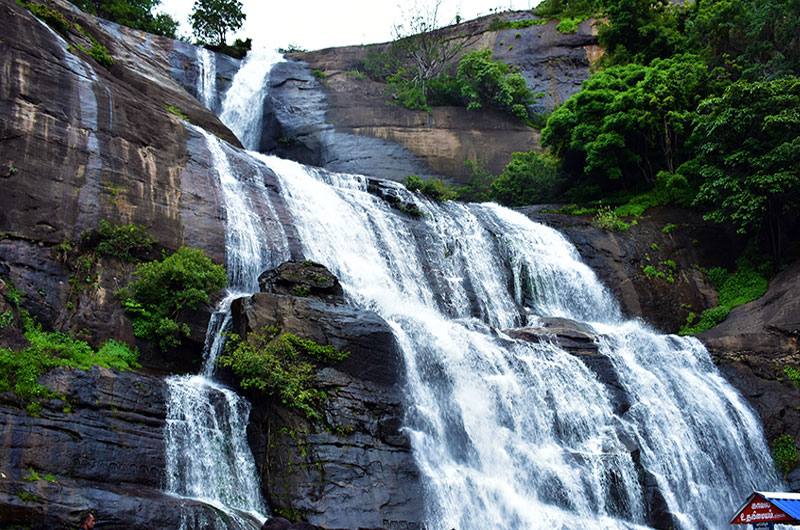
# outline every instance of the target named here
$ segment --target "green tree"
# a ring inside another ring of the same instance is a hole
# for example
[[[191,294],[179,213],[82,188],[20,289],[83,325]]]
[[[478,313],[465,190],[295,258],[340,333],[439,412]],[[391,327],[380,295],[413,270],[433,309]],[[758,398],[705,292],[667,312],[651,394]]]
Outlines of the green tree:
[[[669,57],[683,46],[683,38],[677,27],[676,7],[671,7],[669,0],[605,0],[605,14],[610,21],[599,29],[599,42],[606,52],[602,60],[605,65],[624,64],[630,62],[645,64],[656,58]]]
[[[226,46],[226,32],[238,30],[242,25],[246,17],[242,10],[242,4],[237,0],[196,0],[190,18],[191,23],[195,36],[199,39],[218,46]]]
[[[160,0],[77,0],[73,3],[83,10],[111,21],[133,28],[168,37],[174,38],[179,23],[165,13],[153,13],[154,9],[160,4]]]
[[[581,91],[574,95],[551,115],[542,134],[542,143],[561,159],[567,161],[566,169],[575,176],[585,175],[608,189],[617,187],[630,188],[652,187],[660,170],[673,171],[687,156],[683,148],[685,139],[690,133],[695,110],[700,101],[712,91],[721,90],[721,83],[707,68],[701,58],[695,55],[686,54],[652,62],[649,67],[634,63],[610,67],[585,81]]]
[[[775,256],[780,256],[786,213],[800,208],[800,92],[800,78],[787,77],[775,80],[750,82],[741,80],[729,86],[722,96],[708,99],[698,109],[698,123],[691,139],[698,155],[682,166],[678,171],[699,179],[701,184],[694,204],[708,208],[707,219],[732,224],[739,233],[757,235],[769,241]]]
[[[558,161],[550,155],[530,151],[525,153],[512,153],[512,160],[504,170],[491,184],[491,198],[510,206],[517,206],[540,203],[552,200],[560,190],[564,181],[560,174]]]
[[[468,110],[479,109],[485,106],[493,106],[523,119],[528,117],[526,105],[531,104],[534,98],[525,80],[519,73],[513,72],[512,67],[502,62],[492,60],[492,50],[488,49],[468,51],[460,60],[457,73],[457,80],[460,87],[460,93]]]

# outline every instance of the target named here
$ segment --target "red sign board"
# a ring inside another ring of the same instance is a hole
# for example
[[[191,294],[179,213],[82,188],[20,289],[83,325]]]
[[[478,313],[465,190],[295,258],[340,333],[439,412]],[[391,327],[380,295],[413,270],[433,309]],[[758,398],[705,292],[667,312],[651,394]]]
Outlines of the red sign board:
[[[772,503],[760,496],[756,495],[750,503],[742,509],[732,522],[734,524],[751,524],[761,522],[773,522],[792,521],[794,519]]]

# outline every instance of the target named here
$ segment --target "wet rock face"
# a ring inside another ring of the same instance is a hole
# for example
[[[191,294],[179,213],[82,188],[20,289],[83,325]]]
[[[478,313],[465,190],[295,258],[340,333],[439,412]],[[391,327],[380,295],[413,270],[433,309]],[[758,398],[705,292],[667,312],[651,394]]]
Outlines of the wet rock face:
[[[164,478],[165,456],[162,433],[165,416],[165,383],[160,379],[127,372],[121,373],[101,368],[83,371],[59,367],[42,377],[41,382],[63,395],[64,399],[44,400],[40,418],[30,416],[12,394],[0,395],[0,465],[7,478],[0,482],[0,524],[32,525],[36,528],[75,528],[81,510],[92,508],[97,510],[99,524],[113,528],[130,528],[129,524],[157,521],[157,512],[166,508],[167,501],[159,491]],[[132,508],[137,501],[150,507],[137,516]],[[31,468],[41,479],[32,479]]]
[[[698,267],[708,268],[732,263],[742,250],[745,243],[733,233],[711,223],[703,221],[696,213],[680,209],[660,208],[648,210],[646,218],[637,219],[637,224],[624,231],[603,230],[592,225],[592,216],[542,213],[543,206],[531,206],[517,209],[533,220],[555,228],[575,246],[583,261],[590,267],[619,303],[625,317],[641,318],[662,332],[676,333],[685,322],[690,311],[698,314],[705,309],[716,305],[717,294]],[[663,230],[671,224],[671,229]]]
[[[249,435],[269,504],[276,514],[328,528],[418,528],[424,516],[419,472],[411,454],[409,441],[402,429],[403,410],[400,391],[402,359],[388,325],[375,313],[304,297],[257,292],[253,297],[236,300],[233,305],[234,327],[241,334],[277,325],[284,331],[350,352],[348,359],[318,371],[316,384],[329,396],[323,406],[323,421],[311,424],[303,417],[261,394],[249,396],[254,405]],[[293,265],[278,269],[291,270]]]
[[[767,293],[760,299],[735,308],[722,323],[697,336],[710,351],[715,362],[726,377],[749,401],[759,414],[763,422],[767,439],[771,440],[784,433],[792,435],[796,440],[800,439],[800,413],[797,409],[797,404],[800,400],[800,391],[784,372],[786,367],[800,369],[800,363],[798,359],[800,335],[800,263],[795,263],[772,279]]]
[[[260,275],[258,281],[261,291],[277,294],[301,296],[331,303],[344,303],[344,294],[340,282],[324,265],[309,261],[289,261],[272,270],[266,271]]]

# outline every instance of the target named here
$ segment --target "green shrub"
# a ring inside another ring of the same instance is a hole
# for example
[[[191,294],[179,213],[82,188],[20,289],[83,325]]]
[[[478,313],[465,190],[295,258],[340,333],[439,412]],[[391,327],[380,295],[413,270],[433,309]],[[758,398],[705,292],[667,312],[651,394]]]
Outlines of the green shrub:
[[[486,161],[481,159],[473,160],[465,160],[465,165],[471,169],[471,174],[468,180],[468,184],[457,189],[459,200],[474,202],[484,202],[490,200],[491,196],[491,187],[494,177],[486,167]]]
[[[798,450],[794,438],[788,434],[781,434],[771,443],[772,453],[776,468],[778,472],[782,473],[785,478],[798,464]]]
[[[109,69],[113,66],[114,62],[107,49],[102,45],[96,42],[94,42],[88,53],[96,62],[107,69]]]
[[[451,186],[444,183],[440,179],[431,178],[425,181],[420,176],[408,174],[405,178],[405,186],[410,191],[418,191],[432,200],[437,201],[441,201],[454,200],[458,198],[458,193]]]
[[[772,260],[762,260],[758,267],[754,266],[751,260],[744,255],[737,260],[737,268],[735,272],[731,273],[720,267],[704,270],[708,279],[718,292],[718,307],[707,309],[701,314],[699,322],[693,325],[691,321],[687,319],[686,325],[678,332],[683,335],[699,333],[708,329],[721,322],[734,307],[756,300],[765,294],[768,288],[768,278],[772,269]]]
[[[265,328],[259,333],[249,333],[245,341],[235,334],[229,335],[223,355],[219,359],[219,365],[231,368],[236,375],[241,378],[241,387],[260,390],[279,398],[283,404],[300,412],[309,420],[319,420],[320,416],[317,408],[326,395],[322,390],[314,387],[314,376],[320,366],[342,360],[348,356],[350,352],[339,352],[332,346],[323,346],[288,333],[281,334],[278,327]]]
[[[665,273],[659,270],[652,265],[648,265],[642,268],[644,274],[649,278],[665,278]]]
[[[662,229],[662,233],[667,234],[669,234],[673,229],[677,227],[677,225],[673,223],[667,223]]]
[[[576,33],[579,26],[583,19],[579,17],[570,17],[566,18],[563,18],[559,23],[557,27],[557,31],[567,34]]]
[[[368,78],[367,74],[363,72],[355,70],[350,70],[346,72],[346,75],[355,79],[361,80],[366,79]]]
[[[621,220],[610,206],[606,206],[598,209],[593,221],[594,226],[603,229],[619,231],[625,231],[631,228],[629,224]]]
[[[521,29],[537,25],[545,25],[549,21],[546,19],[529,19],[517,21],[504,21],[498,18],[495,18],[489,27],[489,31],[497,31],[505,29]],[[521,36],[518,32],[515,36]]]
[[[503,204],[510,206],[520,206],[528,204],[535,204],[553,200],[558,194],[564,183],[559,170],[558,161],[553,157],[547,154],[540,154],[534,151],[523,153],[512,153],[512,160],[498,177],[491,182],[491,198]]]
[[[97,252],[102,255],[110,255],[124,261],[133,262],[137,261],[136,255],[150,250],[156,241],[147,231],[145,227],[133,224],[120,225],[112,226],[108,221],[100,219],[97,230],[82,234],[81,239],[84,244],[95,246]]]
[[[117,292],[124,308],[133,315],[133,326],[136,336],[156,341],[163,350],[179,345],[182,337],[190,335],[188,325],[180,321],[179,314],[184,309],[196,309],[201,304],[209,302],[210,296],[224,288],[228,284],[225,270],[222,266],[214,264],[200,249],[181,247],[177,252],[162,259],[139,264],[134,273],[135,279],[126,287]]]
[[[67,21],[60,12],[53,9],[43,4],[39,4],[22,0],[16,0],[20,5],[26,8],[33,14],[51,27],[62,36],[67,37],[72,24]]]
[[[39,376],[49,369],[59,366],[67,366],[85,370],[95,365],[126,370],[138,367],[138,351],[129,347],[123,343],[111,340],[103,344],[98,351],[94,351],[86,342],[57,331],[53,332],[42,331],[41,326],[25,314],[23,319],[26,337],[31,346],[20,350],[0,349],[0,392],[13,392],[24,401],[28,402],[28,412],[35,416],[41,409],[40,399],[56,396],[53,391],[38,383]]]
[[[796,387],[800,388],[800,371],[788,366],[784,366],[784,373],[786,374]]]
[[[314,69],[312,73],[313,76],[323,82],[327,81],[327,76],[325,72],[321,70],[317,69]]]
[[[189,118],[178,108],[173,105],[165,105],[165,108],[171,113],[175,115],[181,119],[185,121],[190,122]]]

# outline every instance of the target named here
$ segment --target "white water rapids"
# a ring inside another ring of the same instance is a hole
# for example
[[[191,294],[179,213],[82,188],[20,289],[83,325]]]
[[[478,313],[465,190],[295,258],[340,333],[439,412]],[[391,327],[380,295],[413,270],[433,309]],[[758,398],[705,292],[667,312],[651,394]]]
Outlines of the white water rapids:
[[[723,380],[698,340],[657,334],[639,322],[623,320],[617,304],[564,237],[514,211],[492,204],[433,203],[390,182],[399,196],[418,205],[423,217],[415,220],[370,192],[365,176],[332,174],[259,153],[235,153],[251,169],[248,179],[232,174],[228,160],[234,151],[209,134],[204,135],[219,177],[226,214],[226,258],[232,291],[254,292],[258,274],[288,258],[285,232],[275,229],[276,215],[263,181],[273,172],[305,258],[322,263],[340,278],[350,304],[376,311],[389,323],[404,354],[406,369],[406,427],[426,488],[426,525],[429,530],[646,528],[652,491],[658,489],[677,529],[724,529],[733,510],[754,489],[780,489],[757,418],[739,394]],[[211,380],[218,330],[209,331],[205,376],[170,378],[169,491],[260,516],[266,512],[244,436],[248,405]],[[599,348],[630,404],[621,408],[599,377],[578,358],[549,343],[533,344],[510,339],[501,330],[537,323],[541,317],[564,317],[580,322],[599,335]],[[257,142],[257,121],[240,109],[259,109],[269,68],[248,59],[227,96],[222,117],[248,147]],[[227,481],[235,468],[236,482]]]

